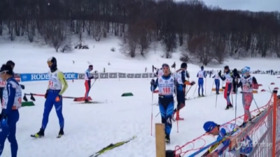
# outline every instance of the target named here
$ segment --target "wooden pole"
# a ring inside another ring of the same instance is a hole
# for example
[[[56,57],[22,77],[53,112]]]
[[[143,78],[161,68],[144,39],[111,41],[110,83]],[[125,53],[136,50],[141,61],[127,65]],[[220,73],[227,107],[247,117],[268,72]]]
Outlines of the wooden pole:
[[[165,133],[164,129],[165,131],[164,127],[165,128],[164,124],[158,123],[156,124],[155,125],[155,129],[156,145],[156,157],[164,157],[166,156],[165,152],[166,154],[165,141]]]

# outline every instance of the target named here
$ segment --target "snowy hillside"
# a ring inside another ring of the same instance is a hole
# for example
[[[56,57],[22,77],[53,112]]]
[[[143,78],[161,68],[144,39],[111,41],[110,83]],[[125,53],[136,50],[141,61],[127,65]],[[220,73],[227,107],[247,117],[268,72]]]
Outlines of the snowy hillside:
[[[124,145],[102,154],[100,157],[155,157],[155,137],[150,135],[150,122],[151,109],[154,116],[153,123],[160,123],[160,115],[156,116],[159,111],[157,104],[157,94],[153,96],[149,89],[151,79],[98,79],[89,93],[96,103],[90,104],[85,104],[74,102],[70,99],[63,99],[63,112],[65,120],[65,136],[59,139],[56,138],[59,128],[57,117],[53,108],[49,118],[49,123],[45,132],[45,137],[40,139],[33,139],[29,135],[38,132],[41,124],[45,98],[36,96],[35,107],[22,107],[20,110],[20,119],[17,125],[17,138],[19,146],[18,157],[86,157],[108,145],[114,143],[128,139],[136,135],[137,138]],[[95,70],[99,72],[103,72],[105,67],[105,72],[128,72],[141,73],[145,72],[145,67],[150,73],[152,65],[158,67],[165,63],[172,64],[176,61],[177,69],[181,63],[179,60],[179,52],[174,53],[172,59],[165,59],[160,57],[162,53],[159,47],[151,50],[151,52],[145,59],[140,57],[132,59],[119,52],[120,42],[116,39],[108,39],[99,43],[92,41],[87,41],[90,50],[75,50],[70,53],[58,53],[52,48],[36,44],[31,44],[23,42],[17,42],[13,43],[2,41],[0,43],[0,64],[4,63],[8,60],[12,60],[16,63],[15,72],[20,73],[43,73],[49,70],[46,62],[49,57],[54,56],[58,59],[58,68],[64,72],[77,72],[82,73],[86,70],[89,63],[93,64]],[[171,144],[167,145],[167,149],[174,149],[176,145],[182,145],[204,133],[202,126],[205,121],[213,120],[219,123],[224,123],[234,118],[235,109],[225,110],[225,101],[221,94],[217,97],[217,107],[215,107],[216,95],[211,90],[213,83],[213,79],[208,77],[205,82],[206,84],[206,97],[195,99],[191,99],[197,96],[197,91],[194,85],[187,96],[190,100],[186,100],[186,107],[182,109],[181,116],[185,118],[185,121],[180,121],[178,126],[174,122],[171,134]],[[212,65],[204,68],[207,70],[222,70],[224,65],[228,65],[232,68],[240,69],[245,66],[250,66],[252,70],[279,70],[279,59],[256,59],[226,60],[223,65]],[[74,82],[68,81],[69,87],[64,95],[67,96],[83,96],[85,91],[84,86],[84,80],[75,80]],[[262,89],[267,89],[280,85],[280,79],[276,76],[260,74],[255,75],[259,83],[263,84]],[[39,82],[22,82],[26,87],[23,93],[45,93],[47,85],[46,81]],[[259,107],[266,104],[270,96],[270,92],[260,92],[254,95],[257,103]],[[188,64],[188,69],[191,75],[190,80],[197,81],[196,74],[199,70],[200,65]],[[243,115],[243,110],[241,99],[241,95],[237,95],[237,102],[236,104],[234,95],[234,105],[237,104],[237,111],[237,115]],[[3,157],[10,157],[10,150],[8,141],[6,141]],[[120,97],[123,92],[131,92],[135,95],[131,97]],[[207,142],[213,141],[215,137],[207,137]],[[256,109],[256,105],[253,101],[251,109]],[[116,48],[115,52],[111,52],[111,48]],[[272,82],[276,82],[274,86],[269,85]]]

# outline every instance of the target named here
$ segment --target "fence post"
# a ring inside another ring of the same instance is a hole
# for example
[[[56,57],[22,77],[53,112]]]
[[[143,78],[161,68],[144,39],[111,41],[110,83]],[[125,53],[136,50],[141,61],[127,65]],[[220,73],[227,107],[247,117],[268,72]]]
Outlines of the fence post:
[[[276,133],[277,117],[277,90],[274,90],[273,93],[273,124],[272,137],[273,135],[272,140],[272,157],[276,157]]]
[[[166,154],[165,141],[165,135],[164,126],[165,128],[164,124],[158,123],[155,124],[155,129],[156,145],[156,157],[164,157],[166,156],[165,152]]]

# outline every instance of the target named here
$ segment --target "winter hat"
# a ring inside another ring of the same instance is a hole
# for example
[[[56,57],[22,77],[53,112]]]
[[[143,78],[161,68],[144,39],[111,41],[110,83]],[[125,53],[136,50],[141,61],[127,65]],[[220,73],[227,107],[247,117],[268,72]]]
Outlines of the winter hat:
[[[8,60],[6,63],[6,65],[13,67],[11,68],[13,69],[15,65],[15,64],[12,60]]]
[[[181,64],[181,68],[186,68],[187,66],[187,62],[186,64],[185,62]]]
[[[163,64],[162,65],[162,69],[164,67],[168,67],[169,69],[169,65],[165,63]]]
[[[229,71],[229,66],[226,65],[224,68],[224,69],[228,69]]]
[[[208,121],[204,123],[203,127],[206,132],[210,132],[211,131],[217,126],[219,126],[214,122],[212,121]]]
[[[57,70],[57,61],[55,57],[52,57],[48,59],[47,62],[51,70],[51,72],[53,72]]]
[[[201,66],[201,70],[204,70],[204,66]]]
[[[250,73],[250,67],[248,66],[246,66],[241,70],[242,74]]]
[[[13,75],[13,71],[11,66],[6,64],[3,64],[0,70],[0,73],[5,73],[11,75]]]

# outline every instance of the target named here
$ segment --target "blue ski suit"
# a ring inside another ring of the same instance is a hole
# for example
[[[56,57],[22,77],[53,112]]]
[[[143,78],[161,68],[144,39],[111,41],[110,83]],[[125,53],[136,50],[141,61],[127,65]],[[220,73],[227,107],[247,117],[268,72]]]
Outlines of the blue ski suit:
[[[11,157],[15,157],[17,156],[18,144],[16,138],[16,124],[19,119],[19,114],[18,110],[21,106],[21,97],[22,95],[21,88],[16,80],[12,77],[11,77],[6,81],[6,85],[3,92],[3,98],[2,107],[3,109],[1,114],[2,116],[1,121],[0,144],[0,157],[3,151],[6,138],[9,140],[11,148]]]
[[[173,98],[175,84],[174,77],[169,74],[168,76],[164,76],[164,75],[160,77],[156,80],[155,84],[152,84],[151,89],[153,91],[155,90],[158,85],[159,91],[159,107],[161,115],[162,123],[165,124],[165,134],[169,136],[171,132],[172,126],[172,118],[174,106],[174,96]]]
[[[46,98],[43,116],[41,129],[46,129],[48,122],[49,115],[51,110],[54,105],[56,109],[56,113],[58,117],[59,121],[60,128],[62,128],[63,130],[64,124],[64,118],[62,112],[62,93],[67,89],[68,85],[63,74],[63,73],[58,70],[54,71],[56,72],[50,72],[49,75],[49,86],[46,94]]]

